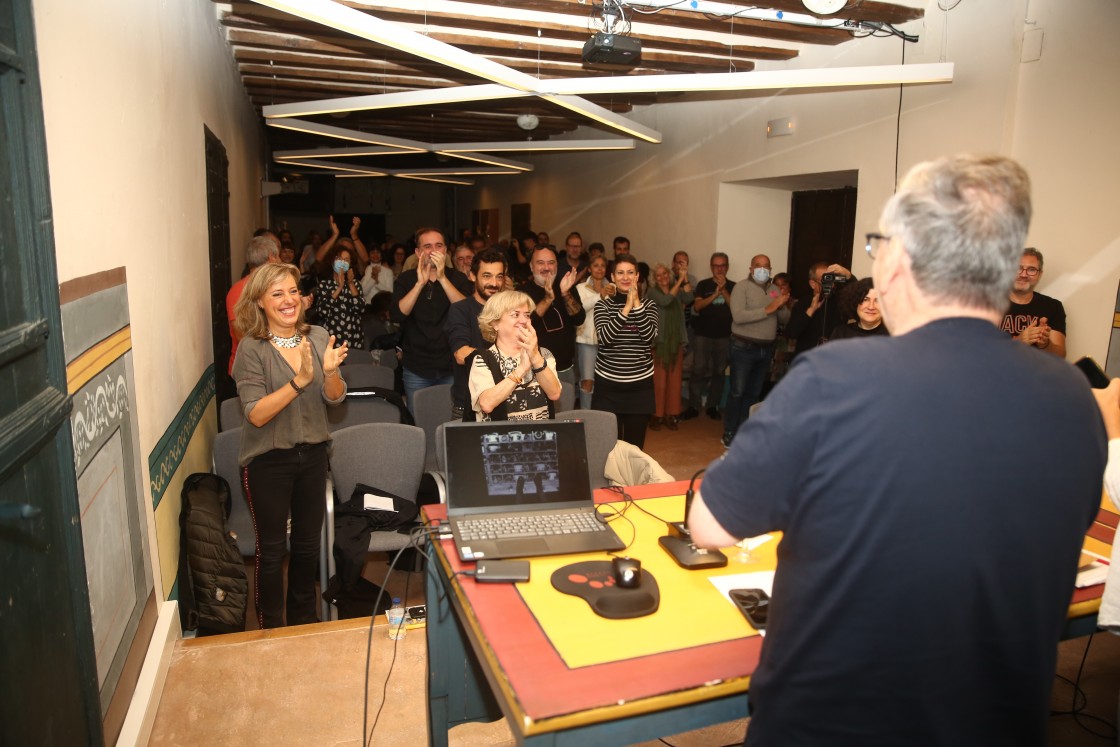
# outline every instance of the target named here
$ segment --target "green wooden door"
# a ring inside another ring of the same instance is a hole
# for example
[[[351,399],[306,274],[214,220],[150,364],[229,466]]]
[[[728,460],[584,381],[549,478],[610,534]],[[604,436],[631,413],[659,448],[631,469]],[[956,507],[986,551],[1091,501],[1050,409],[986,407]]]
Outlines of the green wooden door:
[[[66,389],[43,123],[30,0],[0,1],[0,745],[102,744],[102,735],[94,652],[68,416],[71,405]]]

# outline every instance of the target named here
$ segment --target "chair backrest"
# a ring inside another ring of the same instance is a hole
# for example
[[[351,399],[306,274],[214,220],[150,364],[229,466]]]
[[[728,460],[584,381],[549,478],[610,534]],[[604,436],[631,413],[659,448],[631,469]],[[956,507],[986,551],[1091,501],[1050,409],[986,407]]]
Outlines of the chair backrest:
[[[343,365],[349,366],[360,365],[371,365],[373,358],[371,351],[358,348],[348,348],[347,355]]]
[[[346,366],[341,373],[349,388],[355,388],[375,386],[387,389],[394,389],[394,373],[392,369],[380,367],[367,363]]]
[[[234,397],[220,402],[219,411],[219,430],[223,431],[242,426],[244,423],[244,415],[239,397]]]
[[[409,500],[415,501],[424,469],[425,455],[425,438],[422,429],[415,426],[390,423],[367,423],[341,429],[332,433],[331,472],[336,492],[341,501],[349,500],[355,485],[360,482],[383,490]]]
[[[387,349],[385,350],[376,350],[370,351],[374,358],[374,365],[378,365],[385,368],[394,369],[398,366],[398,361],[395,349]]]
[[[328,428],[333,432],[356,425],[372,423],[400,424],[401,418],[399,409],[391,403],[381,398],[362,398],[358,399],[348,397],[345,401],[336,406],[327,408]]]
[[[555,420],[583,420],[585,424],[585,435],[587,446],[589,475],[592,488],[608,487],[609,483],[604,474],[608,456],[618,440],[617,420],[614,413],[600,410],[569,410],[556,413]]]
[[[242,557],[253,557],[255,553],[255,532],[251,514],[244,493],[238,460],[241,436],[241,427],[220,431],[215,436],[213,447],[213,472],[224,478],[229,485],[231,497],[231,509],[228,526],[237,536],[237,545]]]
[[[450,384],[446,384],[422,388],[413,394],[413,412],[416,425],[425,431],[427,454],[425,470],[431,470],[436,468],[435,440],[437,427],[441,424],[447,422],[452,419],[453,404]]]
[[[574,408],[576,397],[576,389],[574,385],[569,382],[561,382],[562,386],[561,394],[555,408],[558,411],[568,411]]]
[[[435,468],[440,474],[446,474],[446,453],[443,433],[445,427],[445,423],[441,423],[436,428],[434,434]]]

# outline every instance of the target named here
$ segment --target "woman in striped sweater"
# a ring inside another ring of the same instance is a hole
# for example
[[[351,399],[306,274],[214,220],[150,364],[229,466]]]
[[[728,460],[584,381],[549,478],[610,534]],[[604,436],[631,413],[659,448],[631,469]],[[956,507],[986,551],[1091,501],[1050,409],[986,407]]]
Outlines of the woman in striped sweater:
[[[598,344],[595,366],[595,380],[592,408],[614,412],[617,417],[619,438],[643,449],[647,424],[654,411],[654,394],[652,345],[657,336],[659,316],[657,306],[638,297],[638,263],[630,254],[616,258],[612,279],[616,288],[615,294],[599,301],[595,306],[594,321]]]

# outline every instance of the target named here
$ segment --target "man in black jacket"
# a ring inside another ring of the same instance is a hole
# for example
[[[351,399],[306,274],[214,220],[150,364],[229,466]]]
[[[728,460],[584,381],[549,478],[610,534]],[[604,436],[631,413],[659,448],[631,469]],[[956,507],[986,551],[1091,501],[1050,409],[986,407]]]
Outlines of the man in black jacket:
[[[576,385],[576,374],[574,370],[576,329],[585,322],[586,314],[578,297],[571,291],[576,282],[578,271],[574,269],[562,276],[557,273],[557,256],[554,250],[547,247],[537,247],[530,258],[532,281],[523,288],[536,305],[532,319],[538,338],[539,345],[549,350],[555,358],[559,381]]]
[[[786,336],[796,341],[794,356],[814,348],[824,340],[827,333],[835,326],[842,321],[839,306],[836,301],[836,281],[829,283],[824,276],[828,274],[836,275],[841,284],[856,279],[848,269],[838,264],[828,264],[824,262],[817,262],[809,269],[809,281],[813,294],[812,299],[799,299],[795,304],[790,314],[790,319],[785,328]]]

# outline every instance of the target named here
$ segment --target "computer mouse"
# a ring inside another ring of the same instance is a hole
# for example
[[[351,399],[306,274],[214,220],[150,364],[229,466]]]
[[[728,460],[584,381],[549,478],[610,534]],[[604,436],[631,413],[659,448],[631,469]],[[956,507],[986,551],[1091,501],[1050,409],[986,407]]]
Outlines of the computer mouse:
[[[641,582],[641,562],[637,559],[626,557],[614,557],[612,561],[613,574],[618,587],[630,589],[639,587]]]

